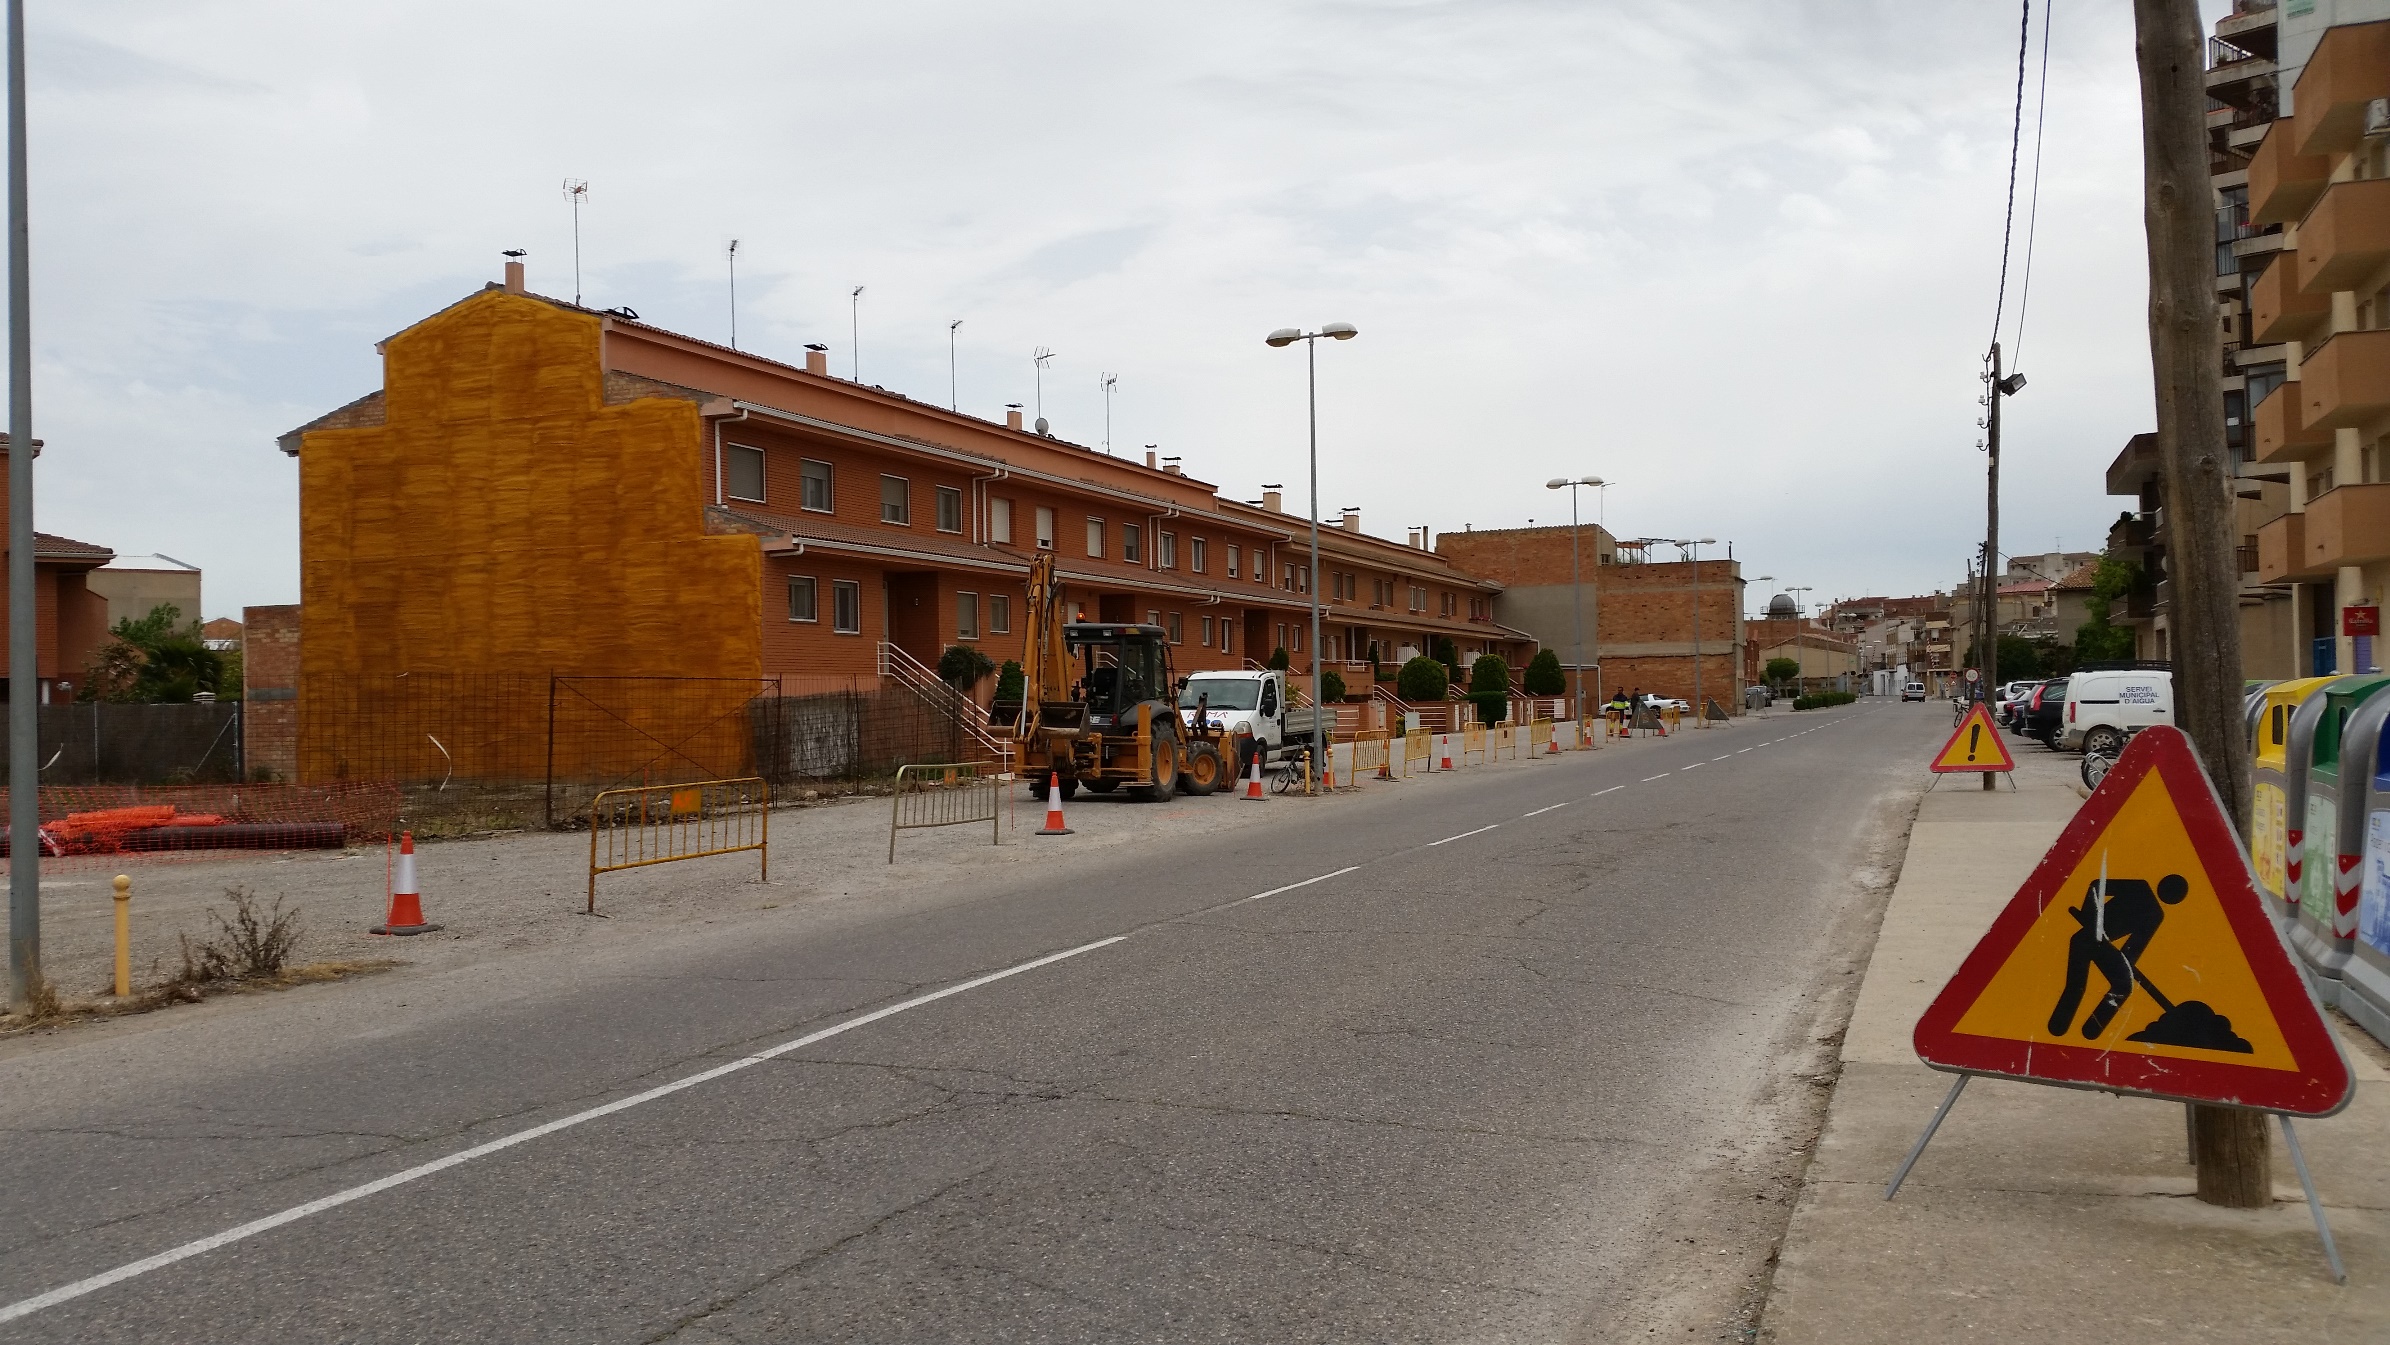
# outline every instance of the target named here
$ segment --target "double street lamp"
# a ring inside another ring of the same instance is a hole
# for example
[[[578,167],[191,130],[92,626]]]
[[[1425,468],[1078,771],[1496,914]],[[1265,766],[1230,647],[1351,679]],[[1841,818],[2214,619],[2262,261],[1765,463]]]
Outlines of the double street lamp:
[[[1700,644],[1699,633],[1699,546],[1716,544],[1714,538],[1693,539],[1655,539],[1687,549],[1692,565],[1692,585],[1691,598],[1692,620],[1693,710],[1697,726],[1706,727],[1708,721],[1701,693]]]
[[[1546,483],[1548,489],[1569,489],[1571,498],[1572,584],[1572,599],[1575,645],[1573,662],[1574,682],[1574,718],[1582,724],[1585,716],[1582,695],[1582,674],[1585,663],[1584,632],[1579,539],[1578,486],[1604,487],[1606,483],[1601,477],[1582,477],[1573,479],[1557,478]],[[1598,633],[1598,594],[1597,590],[1597,629]]]
[[[1333,322],[1309,333],[1297,328],[1281,328],[1269,334],[1264,341],[1273,348],[1281,348],[1300,341],[1306,344],[1309,417],[1310,531],[1310,559],[1306,585],[1310,599],[1310,664],[1314,718],[1312,738],[1312,760],[1315,773],[1323,768],[1327,759],[1324,738],[1326,709],[1321,699],[1322,685],[1320,663],[1321,616],[1317,589],[1319,574],[1319,502],[1317,466],[1316,341],[1323,337],[1340,341],[1349,340],[1359,333],[1351,323]]]

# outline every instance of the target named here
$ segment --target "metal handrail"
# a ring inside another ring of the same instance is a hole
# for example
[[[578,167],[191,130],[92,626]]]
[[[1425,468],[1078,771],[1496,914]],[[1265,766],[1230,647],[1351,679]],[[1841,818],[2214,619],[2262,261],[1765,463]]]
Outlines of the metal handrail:
[[[935,675],[934,671],[894,644],[883,640],[878,646],[878,675],[893,681],[940,709],[954,714],[965,733],[996,760],[1009,763],[1013,745],[994,734],[987,709]]]

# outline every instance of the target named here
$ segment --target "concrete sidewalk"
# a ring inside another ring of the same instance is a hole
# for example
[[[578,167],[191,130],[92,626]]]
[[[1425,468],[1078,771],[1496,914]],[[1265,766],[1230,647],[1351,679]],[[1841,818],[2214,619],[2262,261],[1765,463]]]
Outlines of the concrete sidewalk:
[[[2073,759],[2018,743],[2017,791],[1981,792],[1973,779],[1951,778],[1925,796],[1843,1046],[1841,1075],[1789,1229],[1762,1321],[1762,1338],[1782,1342],[2109,1340],[2354,1342],[2390,1339],[2390,1079],[2383,1051],[2358,1029],[2335,1017],[2359,1078],[2357,1098],[2340,1116],[2297,1125],[2350,1276],[2346,1287],[2332,1283],[2278,1129],[2273,1132],[2276,1204],[2266,1211],[2232,1211],[2196,1201],[2181,1105],[1986,1079],[1972,1081],[1894,1203],[1881,1190],[1953,1080],[1918,1063],[1909,1042],[1912,1026],[2082,802]]]

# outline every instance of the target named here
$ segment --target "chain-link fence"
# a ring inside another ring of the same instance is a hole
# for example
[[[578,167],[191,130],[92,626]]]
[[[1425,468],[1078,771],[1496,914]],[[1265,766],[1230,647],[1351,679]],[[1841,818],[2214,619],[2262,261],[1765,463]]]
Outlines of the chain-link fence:
[[[240,702],[145,704],[90,702],[39,706],[39,778],[41,785],[167,785],[239,781],[244,777]],[[0,763],[0,784],[7,783],[6,763]]]

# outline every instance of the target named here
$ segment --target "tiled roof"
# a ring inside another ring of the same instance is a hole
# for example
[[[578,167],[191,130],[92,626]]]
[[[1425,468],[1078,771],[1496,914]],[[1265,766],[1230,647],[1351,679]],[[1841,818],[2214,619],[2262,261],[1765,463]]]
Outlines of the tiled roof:
[[[53,534],[37,532],[35,554],[37,560],[53,560],[73,562],[88,561],[94,564],[105,564],[115,558],[116,553],[110,548]]]
[[[2093,588],[2100,562],[2095,560],[2081,565],[2058,580],[2055,588],[2067,590],[2088,590]]]

